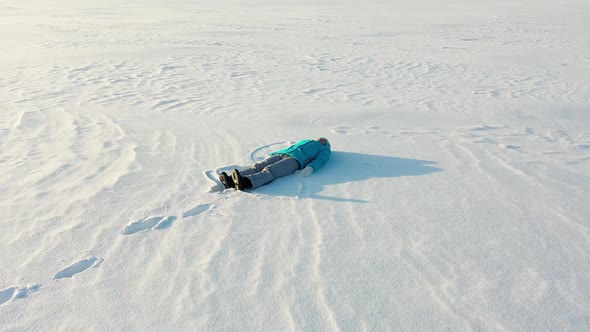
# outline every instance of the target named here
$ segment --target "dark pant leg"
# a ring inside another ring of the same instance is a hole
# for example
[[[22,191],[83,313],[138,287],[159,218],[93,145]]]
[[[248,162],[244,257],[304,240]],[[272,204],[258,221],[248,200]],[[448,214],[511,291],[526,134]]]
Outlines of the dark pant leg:
[[[289,156],[282,156],[281,160],[278,161],[267,166],[260,172],[246,176],[251,180],[254,189],[255,188],[270,182],[279,177],[285,176],[293,173],[300,168],[299,162],[295,159]]]
[[[256,163],[252,166],[249,168],[242,171],[240,171],[240,174],[244,176],[253,174],[261,172],[264,168],[279,161],[283,159],[284,155],[274,155],[267,158],[266,159]]]

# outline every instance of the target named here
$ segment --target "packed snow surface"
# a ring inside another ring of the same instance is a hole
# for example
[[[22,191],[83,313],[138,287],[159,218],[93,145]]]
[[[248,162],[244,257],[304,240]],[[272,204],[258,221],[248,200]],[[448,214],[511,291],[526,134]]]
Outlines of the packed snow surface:
[[[0,10],[0,330],[108,331],[205,330],[264,331],[425,331],[586,331],[590,329],[590,3],[586,0],[316,1],[131,1],[2,0]],[[308,177],[288,176],[251,192],[222,191],[216,173],[248,165],[295,141],[326,135],[334,148],[331,161]]]

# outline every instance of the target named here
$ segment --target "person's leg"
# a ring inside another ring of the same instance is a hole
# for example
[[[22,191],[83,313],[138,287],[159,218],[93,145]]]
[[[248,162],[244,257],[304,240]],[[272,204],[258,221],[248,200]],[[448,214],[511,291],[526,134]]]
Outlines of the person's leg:
[[[272,181],[277,178],[291,174],[298,170],[300,166],[298,161],[296,159],[289,156],[283,156],[280,161],[274,163],[267,166],[263,168],[261,172],[256,173],[248,175],[243,175],[250,180],[252,184],[252,188],[259,187]]]
[[[256,163],[252,166],[251,167],[244,170],[240,171],[240,174],[243,176],[257,173],[261,172],[264,168],[279,161],[283,159],[284,155],[274,155],[267,158],[266,159]]]

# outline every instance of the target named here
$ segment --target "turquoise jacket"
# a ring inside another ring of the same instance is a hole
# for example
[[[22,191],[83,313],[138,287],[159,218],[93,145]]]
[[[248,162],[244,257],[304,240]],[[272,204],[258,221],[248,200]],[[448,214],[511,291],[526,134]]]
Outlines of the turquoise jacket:
[[[301,169],[305,168],[308,165],[312,167],[314,171],[322,167],[329,159],[331,155],[331,147],[329,142],[326,138],[326,145],[324,145],[318,141],[309,139],[300,141],[293,145],[287,148],[270,153],[271,157],[273,155],[283,154],[288,155],[296,159],[299,163]]]

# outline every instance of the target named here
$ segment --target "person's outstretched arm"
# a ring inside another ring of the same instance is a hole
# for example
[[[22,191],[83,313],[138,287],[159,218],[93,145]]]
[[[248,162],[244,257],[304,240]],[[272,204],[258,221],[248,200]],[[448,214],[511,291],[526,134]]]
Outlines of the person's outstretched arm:
[[[324,166],[324,165],[329,159],[331,155],[331,151],[328,149],[324,149],[326,150],[322,150],[310,164],[308,164],[308,167],[311,167],[314,171]]]

